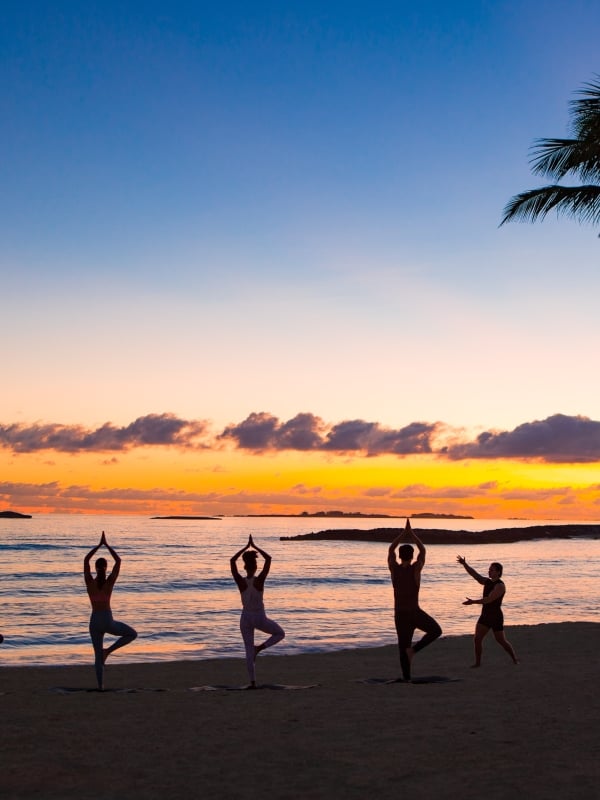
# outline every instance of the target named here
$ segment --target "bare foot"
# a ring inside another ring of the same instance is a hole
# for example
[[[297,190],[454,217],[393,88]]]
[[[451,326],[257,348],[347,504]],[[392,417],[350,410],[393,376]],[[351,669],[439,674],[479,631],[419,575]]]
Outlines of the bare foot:
[[[470,668],[480,668],[481,665],[478,663],[474,663],[476,664],[472,664]]]
[[[110,653],[109,652],[109,648],[104,648],[102,652],[102,656],[103,664],[107,662],[106,661]]]
[[[406,654],[410,664],[413,660],[415,656],[415,652],[413,648],[414,647],[410,647],[406,649]]]

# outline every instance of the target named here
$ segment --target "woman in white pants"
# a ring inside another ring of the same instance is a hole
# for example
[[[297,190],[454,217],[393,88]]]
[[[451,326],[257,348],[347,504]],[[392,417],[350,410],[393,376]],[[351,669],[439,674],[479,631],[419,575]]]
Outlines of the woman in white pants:
[[[271,561],[271,556],[256,545],[250,535],[248,543],[230,559],[231,572],[240,592],[242,603],[242,613],[240,619],[240,627],[245,647],[246,661],[251,688],[256,688],[255,673],[255,659],[259,652],[281,641],[285,635],[283,629],[275,622],[266,616],[263,598],[264,584],[270,569]],[[262,644],[255,646],[254,641],[254,633],[256,629],[271,635]],[[244,565],[246,577],[240,574],[237,567],[237,561],[241,555]],[[264,563],[261,572],[256,576],[258,555],[262,556]]]

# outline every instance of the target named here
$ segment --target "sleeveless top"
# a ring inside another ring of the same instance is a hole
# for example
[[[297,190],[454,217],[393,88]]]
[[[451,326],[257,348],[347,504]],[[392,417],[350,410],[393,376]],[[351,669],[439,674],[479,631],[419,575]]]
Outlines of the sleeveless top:
[[[257,590],[254,585],[254,577],[245,578],[247,586],[245,590],[241,594],[242,605],[244,611],[255,612],[264,612],[264,608],[263,593]]]
[[[406,568],[397,563],[392,565],[391,575],[394,592],[395,606],[396,611],[403,610],[415,610],[419,608],[418,601],[419,589],[419,585],[415,571],[416,564],[412,564]]]
[[[482,613],[486,615],[490,615],[501,610],[501,606],[504,595],[503,593],[500,597],[490,603],[482,605]],[[483,597],[487,597],[499,583],[500,584],[504,585],[501,579],[494,581],[488,578],[485,582],[483,590]]]
[[[102,588],[99,588],[95,579],[93,579],[91,585],[86,583],[86,587],[92,607],[96,604],[103,606],[103,608],[93,610],[110,610],[111,597],[113,586],[109,584],[107,593],[102,591],[103,587],[107,585],[108,580],[104,583]]]

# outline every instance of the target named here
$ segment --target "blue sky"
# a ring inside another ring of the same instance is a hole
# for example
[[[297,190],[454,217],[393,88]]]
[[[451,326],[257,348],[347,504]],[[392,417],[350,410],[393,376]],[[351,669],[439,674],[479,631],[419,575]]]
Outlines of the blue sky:
[[[558,413],[599,417],[600,382],[595,367],[599,342],[597,312],[599,243],[597,232],[565,219],[498,227],[504,205],[513,194],[541,183],[528,169],[528,149],[536,137],[565,135],[573,93],[597,74],[600,8],[596,2],[247,3],[69,3],[8,3],[0,33],[3,161],[0,224],[3,312],[0,324],[7,380],[0,401],[0,421],[6,424],[40,420],[68,424],[127,424],[141,415],[168,412],[227,425],[261,410],[285,419],[306,411],[330,420],[363,419],[399,428],[416,420],[503,429]]]

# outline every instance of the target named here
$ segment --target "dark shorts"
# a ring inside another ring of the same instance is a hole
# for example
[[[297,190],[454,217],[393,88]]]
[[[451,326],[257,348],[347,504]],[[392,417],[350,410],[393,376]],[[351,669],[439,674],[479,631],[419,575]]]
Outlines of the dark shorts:
[[[478,623],[497,632],[503,631],[504,627],[504,619],[502,611],[491,614],[482,614],[478,620]]]
[[[407,648],[411,646],[414,632],[417,629],[426,633],[425,644],[441,635],[442,631],[436,620],[421,609],[417,608],[408,610],[395,610],[395,625],[400,648]]]

